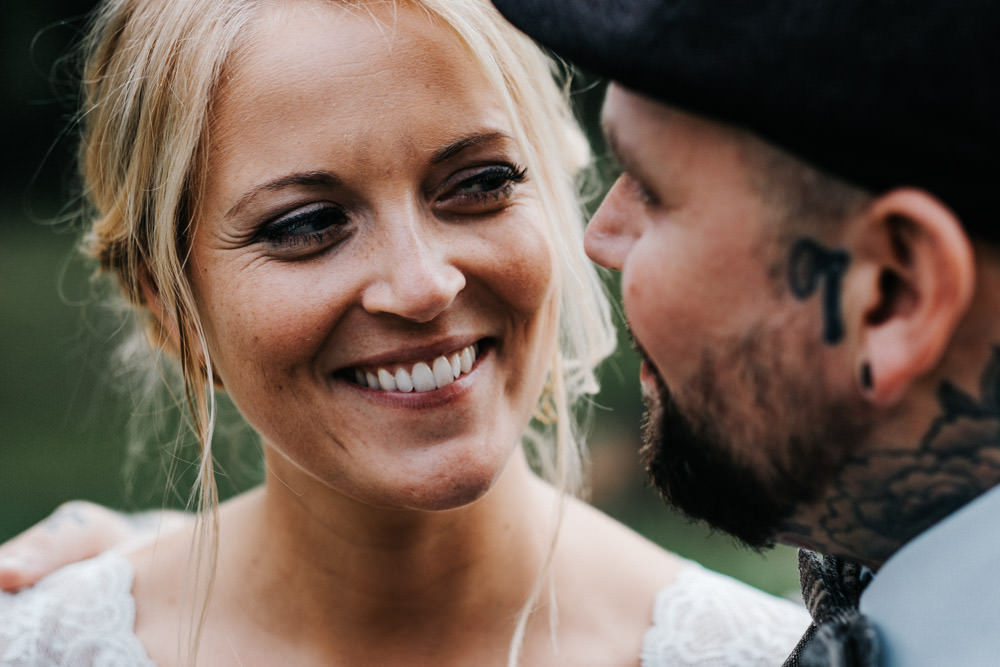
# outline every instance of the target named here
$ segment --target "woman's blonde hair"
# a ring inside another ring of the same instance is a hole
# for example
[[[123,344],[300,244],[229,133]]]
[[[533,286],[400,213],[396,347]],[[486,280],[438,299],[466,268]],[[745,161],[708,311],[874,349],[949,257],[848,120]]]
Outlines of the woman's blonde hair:
[[[215,414],[215,391],[210,354],[187,273],[188,244],[203,187],[213,99],[228,66],[237,58],[260,8],[282,0],[105,0],[95,12],[85,45],[80,161],[84,194],[93,215],[84,246],[105,271],[115,275],[154,348],[168,347],[179,363],[190,424],[201,446],[196,503],[204,520],[199,534],[209,553],[208,572],[213,573],[218,499],[213,470],[212,442]],[[544,477],[565,493],[579,493],[583,481],[577,401],[598,389],[594,369],[613,350],[615,341],[608,302],[595,270],[583,253],[580,179],[591,161],[588,146],[569,106],[565,73],[525,36],[506,23],[487,0],[325,0],[361,10],[413,5],[452,31],[466,44],[476,63],[502,99],[527,168],[538,189],[543,213],[551,224],[559,290],[559,344],[549,364],[549,378],[537,418],[524,434],[530,457]],[[514,663],[526,619],[541,590],[536,586],[515,631],[511,659]],[[159,312],[150,313],[151,294],[155,294]]]

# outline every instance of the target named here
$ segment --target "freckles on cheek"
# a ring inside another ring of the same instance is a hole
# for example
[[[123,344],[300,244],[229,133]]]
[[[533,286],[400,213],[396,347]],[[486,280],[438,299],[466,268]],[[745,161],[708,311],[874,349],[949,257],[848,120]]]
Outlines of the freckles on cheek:
[[[228,298],[224,297],[215,301],[204,319],[211,352],[215,358],[231,372],[258,372],[263,360],[270,360],[272,366],[290,354],[291,349],[302,346],[303,341],[297,339],[310,336],[296,316],[296,309],[288,307],[290,300],[284,302],[267,300],[249,301],[235,294]]]
[[[509,248],[507,252],[496,252],[497,265],[496,270],[503,278],[505,299],[519,310],[526,311],[537,311],[545,300],[555,289],[556,280],[555,271],[555,259],[544,237],[540,235],[524,238],[518,247]]]

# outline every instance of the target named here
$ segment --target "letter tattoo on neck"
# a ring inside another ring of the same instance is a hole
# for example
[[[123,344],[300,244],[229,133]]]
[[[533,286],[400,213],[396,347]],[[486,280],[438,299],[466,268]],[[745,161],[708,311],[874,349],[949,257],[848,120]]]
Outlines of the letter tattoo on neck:
[[[841,288],[842,278],[850,262],[850,257],[846,251],[838,249],[827,249],[812,238],[802,238],[794,243],[789,253],[788,272],[788,281],[793,295],[800,300],[805,301],[818,289],[820,281],[824,282],[822,304],[824,321],[823,340],[830,345],[837,345],[844,337],[844,325],[841,313]]]

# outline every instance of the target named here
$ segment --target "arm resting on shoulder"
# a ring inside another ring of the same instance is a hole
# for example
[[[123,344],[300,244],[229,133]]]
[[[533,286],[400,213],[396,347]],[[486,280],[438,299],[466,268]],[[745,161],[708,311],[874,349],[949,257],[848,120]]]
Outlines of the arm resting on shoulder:
[[[92,557],[111,549],[124,549],[155,538],[159,534],[172,531],[185,524],[192,517],[182,512],[167,510],[130,514],[120,513],[87,501],[70,501],[60,506],[47,518],[0,546],[0,590],[12,592],[31,585],[63,566]]]

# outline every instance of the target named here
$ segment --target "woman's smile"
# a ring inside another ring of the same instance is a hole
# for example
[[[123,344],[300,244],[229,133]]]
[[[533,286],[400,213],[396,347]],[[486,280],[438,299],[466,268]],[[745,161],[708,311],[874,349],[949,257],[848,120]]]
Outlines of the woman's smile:
[[[374,365],[359,365],[345,371],[348,378],[352,372],[354,381],[358,385],[382,392],[405,393],[425,393],[448,386],[470,373],[477,359],[479,344],[473,343],[450,353],[439,355],[426,361],[385,363]]]

